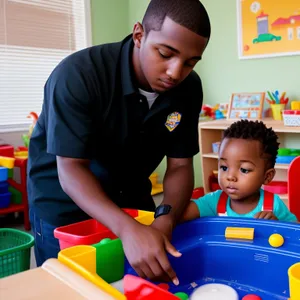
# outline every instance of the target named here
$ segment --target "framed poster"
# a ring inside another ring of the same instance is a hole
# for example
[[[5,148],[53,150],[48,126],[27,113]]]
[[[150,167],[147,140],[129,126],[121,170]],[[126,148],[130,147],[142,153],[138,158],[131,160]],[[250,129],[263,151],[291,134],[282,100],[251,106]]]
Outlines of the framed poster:
[[[232,94],[230,101],[227,117],[229,119],[261,119],[262,117],[263,106],[265,98],[265,92],[261,93],[236,93]]]
[[[240,59],[246,59],[267,57],[293,55],[300,54],[300,5],[299,0],[287,0],[283,1],[275,0],[237,0],[238,36],[238,50]]]

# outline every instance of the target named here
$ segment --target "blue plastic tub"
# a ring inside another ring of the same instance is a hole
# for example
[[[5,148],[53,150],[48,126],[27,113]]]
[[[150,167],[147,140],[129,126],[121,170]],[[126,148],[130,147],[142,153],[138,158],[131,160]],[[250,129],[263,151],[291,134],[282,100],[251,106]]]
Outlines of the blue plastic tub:
[[[11,193],[7,192],[9,193],[1,194],[0,195],[0,209],[3,208],[7,208],[10,204]]]
[[[276,163],[281,164],[289,164],[298,156],[277,156],[276,161]]]
[[[2,182],[7,181],[8,177],[8,169],[4,167],[0,167],[0,182]]]
[[[173,234],[173,244],[182,254],[181,258],[170,257],[170,261],[179,279],[181,285],[177,287],[170,283],[170,293],[184,292],[190,295],[196,287],[209,283],[220,283],[228,285],[235,289],[241,299],[248,294],[255,294],[265,300],[287,300],[289,296],[288,268],[300,261],[300,225],[275,221],[271,221],[248,219],[241,219],[225,217],[217,218],[203,218],[183,224],[177,227]],[[225,240],[225,231],[227,227],[243,227],[254,228],[254,241]],[[286,240],[281,248],[274,248],[267,242],[272,233],[280,233]],[[126,273],[136,275],[133,269],[126,263]]]
[[[9,192],[8,191],[9,184],[5,181],[1,182],[0,183],[0,194],[4,194]]]

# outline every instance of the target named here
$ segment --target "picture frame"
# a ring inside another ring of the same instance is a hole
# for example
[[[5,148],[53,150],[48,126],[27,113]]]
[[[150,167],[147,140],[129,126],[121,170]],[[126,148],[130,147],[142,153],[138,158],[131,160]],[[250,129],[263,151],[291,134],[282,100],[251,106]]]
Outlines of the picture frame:
[[[233,93],[231,96],[227,115],[227,119],[252,119],[257,120],[262,119],[263,109],[265,98],[265,92],[258,92],[256,93]]]

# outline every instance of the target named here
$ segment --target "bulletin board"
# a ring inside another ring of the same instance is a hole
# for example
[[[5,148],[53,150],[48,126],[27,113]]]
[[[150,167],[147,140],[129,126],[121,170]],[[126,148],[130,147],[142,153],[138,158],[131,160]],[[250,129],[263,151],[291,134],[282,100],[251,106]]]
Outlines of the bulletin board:
[[[278,0],[237,0],[238,36],[238,50],[240,59],[246,59],[267,57],[293,55],[300,55],[300,0],[286,0],[282,1]]]
[[[227,118],[230,119],[261,119],[262,117],[263,106],[265,98],[265,93],[234,93],[231,97],[229,107]]]

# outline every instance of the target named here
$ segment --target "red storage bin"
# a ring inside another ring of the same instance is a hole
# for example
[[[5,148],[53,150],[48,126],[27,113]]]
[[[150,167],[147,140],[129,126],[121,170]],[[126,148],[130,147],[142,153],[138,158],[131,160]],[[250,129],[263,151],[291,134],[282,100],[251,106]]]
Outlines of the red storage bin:
[[[84,221],[65,226],[59,227],[54,230],[54,236],[59,240],[60,250],[78,245],[91,245],[99,242],[105,238],[116,239],[117,237],[112,231],[94,219]],[[124,211],[134,218],[138,216],[138,210],[128,209],[124,209]]]
[[[287,182],[279,181],[273,181],[268,184],[269,185],[264,185],[263,189],[270,192],[274,194],[287,194],[288,192],[288,186]]]
[[[14,147],[10,145],[1,145],[0,148],[0,156],[10,157],[14,157]]]

